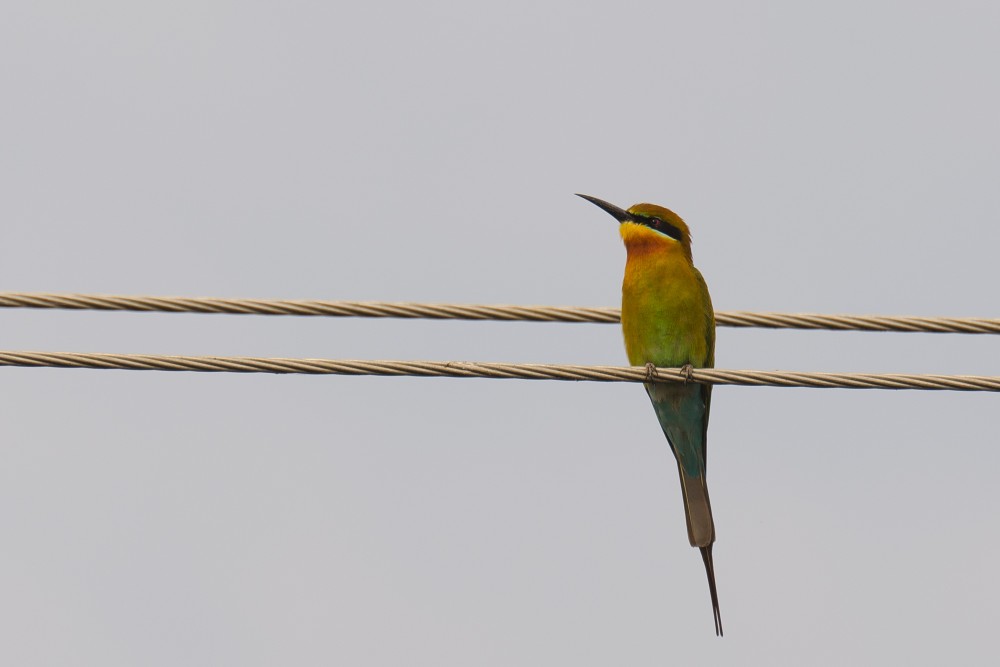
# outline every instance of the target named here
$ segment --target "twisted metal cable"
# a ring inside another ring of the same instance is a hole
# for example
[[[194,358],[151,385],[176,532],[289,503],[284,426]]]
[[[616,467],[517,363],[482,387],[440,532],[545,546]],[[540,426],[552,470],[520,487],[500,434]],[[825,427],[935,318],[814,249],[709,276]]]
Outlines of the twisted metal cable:
[[[204,297],[169,297],[0,292],[0,307],[19,308],[212,313],[313,316],[417,318],[432,319],[617,323],[620,319],[620,309],[608,307],[581,307],[447,304],[304,300],[232,299]],[[1000,334],[1000,318],[977,318],[792,314],[762,312],[725,311],[716,313],[716,321],[721,326],[767,328],[985,334]]]
[[[255,299],[231,299],[208,297],[172,297],[0,292],[0,307],[17,308],[136,311],[149,312],[175,312],[352,317],[527,321],[558,322],[594,322],[615,323],[619,321],[619,312],[616,308],[495,305],[432,304],[428,303]]]
[[[691,381],[704,384],[817,388],[957,390],[962,391],[1000,391],[1000,376],[836,373],[709,369],[694,369],[687,378],[683,369],[632,367],[473,362],[401,361],[395,360],[338,360],[332,359],[184,356],[92,353],[0,351],[0,366],[141,370],[256,373],[440,377],[616,382],[680,382]]]

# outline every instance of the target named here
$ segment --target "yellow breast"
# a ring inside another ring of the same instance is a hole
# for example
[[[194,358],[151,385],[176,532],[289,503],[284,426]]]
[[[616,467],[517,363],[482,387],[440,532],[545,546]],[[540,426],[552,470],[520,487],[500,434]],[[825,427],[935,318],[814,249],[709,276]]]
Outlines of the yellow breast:
[[[643,365],[650,362],[660,366],[678,366],[689,363],[696,367],[712,365],[714,333],[714,316],[709,296],[703,280],[689,259],[689,247],[640,224],[622,223],[621,232],[628,254],[623,285],[622,326],[629,362],[634,365]]]

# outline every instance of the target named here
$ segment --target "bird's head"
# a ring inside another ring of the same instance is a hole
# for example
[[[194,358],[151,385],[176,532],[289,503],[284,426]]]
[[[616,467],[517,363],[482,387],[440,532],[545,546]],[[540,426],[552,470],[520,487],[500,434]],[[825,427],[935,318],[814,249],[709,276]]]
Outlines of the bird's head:
[[[628,251],[653,252],[681,252],[691,261],[691,239],[690,232],[685,222],[674,212],[664,207],[647,203],[636,204],[626,210],[594,197],[578,194],[583,198],[607,212],[620,223],[620,234]]]

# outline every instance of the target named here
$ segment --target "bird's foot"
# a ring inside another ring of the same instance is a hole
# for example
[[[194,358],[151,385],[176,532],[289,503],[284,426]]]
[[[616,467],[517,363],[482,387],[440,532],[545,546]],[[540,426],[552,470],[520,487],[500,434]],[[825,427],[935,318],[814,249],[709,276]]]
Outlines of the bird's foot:
[[[691,364],[684,364],[680,369],[680,373],[684,378],[684,383],[686,384],[692,381],[694,368]]]
[[[657,369],[655,365],[651,362],[646,362],[645,366],[647,374],[647,382],[654,382],[657,377]]]

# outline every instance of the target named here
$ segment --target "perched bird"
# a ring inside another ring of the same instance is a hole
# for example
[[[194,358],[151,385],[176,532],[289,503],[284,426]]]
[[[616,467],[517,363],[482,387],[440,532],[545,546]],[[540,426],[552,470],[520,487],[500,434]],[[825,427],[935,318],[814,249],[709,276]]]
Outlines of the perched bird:
[[[631,366],[648,366],[652,374],[655,367],[679,367],[689,372],[694,368],[714,367],[715,321],[714,312],[707,286],[701,274],[693,265],[690,233],[684,221],[668,208],[646,203],[637,204],[626,210],[591,196],[578,195],[609,213],[620,223],[619,230],[628,253],[623,284],[621,321],[626,351]],[[723,636],[712,554],[715,532],[706,479],[706,442],[712,386],[705,384],[647,382],[645,387],[677,462],[690,544],[700,549],[707,574],[717,636]]]

